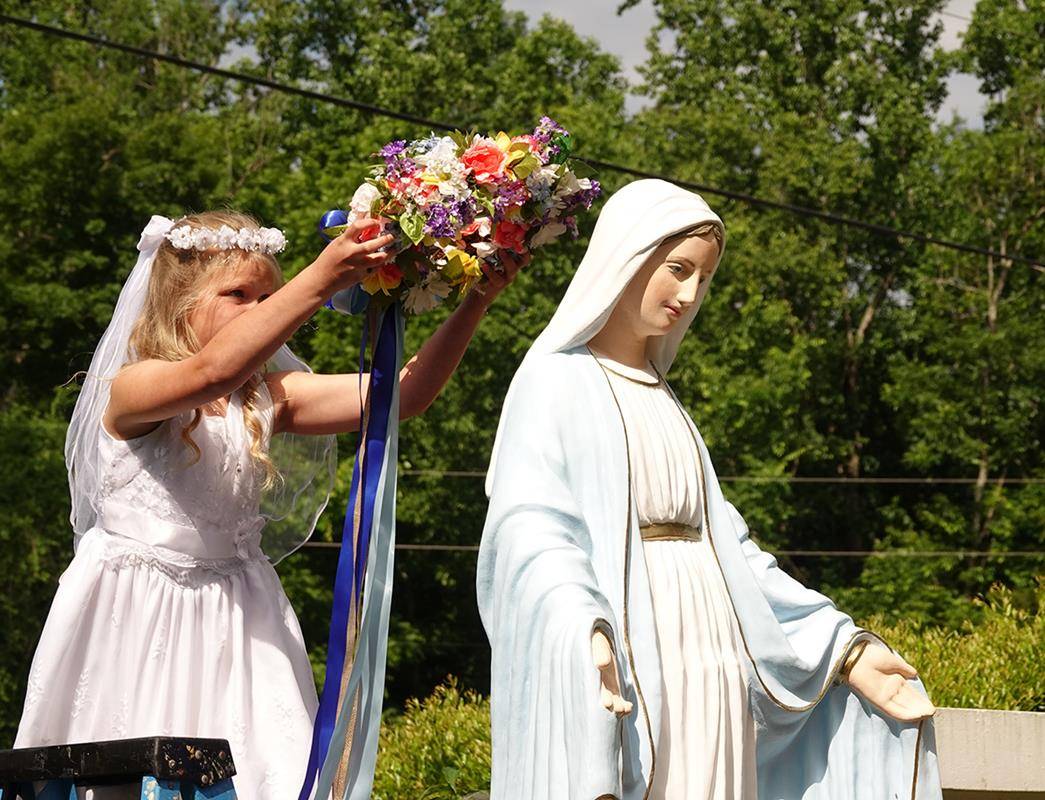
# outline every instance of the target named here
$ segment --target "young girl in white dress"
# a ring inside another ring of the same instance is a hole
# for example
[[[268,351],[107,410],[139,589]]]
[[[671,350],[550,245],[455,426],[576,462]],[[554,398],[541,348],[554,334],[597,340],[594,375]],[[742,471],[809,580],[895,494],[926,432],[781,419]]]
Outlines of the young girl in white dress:
[[[284,285],[274,254],[285,244],[282,234],[236,212],[206,212],[173,221],[154,216],[139,241],[140,254],[97,349],[73,416],[66,444],[76,553],[61,581],[32,664],[16,747],[163,735],[228,738],[236,767],[235,786],[241,798],[276,800],[297,797],[308,760],[317,697],[300,627],[272,565],[308,538],[330,492],[335,467],[334,434],[357,429],[362,401],[359,375],[314,375],[283,344],[331,295],[358,282],[386,261],[391,235],[358,241],[377,221],[362,218],[326,247],[315,261]],[[482,291],[473,291],[401,373],[401,417],[417,414],[429,406],[454,371],[488,305],[514,277],[519,264],[503,253],[504,273],[489,272]]]

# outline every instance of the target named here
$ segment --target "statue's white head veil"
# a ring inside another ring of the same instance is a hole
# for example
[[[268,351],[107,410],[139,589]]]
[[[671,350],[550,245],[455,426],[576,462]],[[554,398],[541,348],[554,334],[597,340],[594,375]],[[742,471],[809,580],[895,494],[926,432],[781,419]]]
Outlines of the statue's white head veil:
[[[535,341],[528,354],[559,352],[584,344],[602,329],[626,287],[665,239],[708,223],[717,225],[722,233],[723,251],[725,239],[724,224],[700,196],[663,180],[645,179],[627,184],[608,199],[599,216],[584,257],[551,321]],[[710,281],[705,281],[693,305],[666,336],[651,338],[649,356],[660,372],[666,372],[674,359],[682,339],[694,319],[707,292]]]
[[[531,347],[524,361],[538,355],[564,351],[585,344],[603,328],[626,287],[665,239],[709,223],[718,226],[722,236],[719,261],[724,250],[725,234],[723,223],[700,196],[663,180],[645,179],[627,184],[608,199],[599,216],[586,252],[555,314]],[[650,338],[647,355],[661,373],[666,372],[671,366],[683,337],[696,316],[711,280],[704,282],[692,306],[667,335]],[[486,482],[487,494],[493,489],[493,472],[506,415],[502,413]],[[503,407],[509,408],[510,388]]]

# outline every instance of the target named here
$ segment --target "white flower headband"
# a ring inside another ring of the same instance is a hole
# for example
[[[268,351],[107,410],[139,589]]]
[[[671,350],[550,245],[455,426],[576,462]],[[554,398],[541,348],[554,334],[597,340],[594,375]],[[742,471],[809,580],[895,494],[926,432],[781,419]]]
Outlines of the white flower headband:
[[[217,229],[201,227],[195,228],[185,225],[181,225],[171,229],[165,236],[174,248],[183,250],[194,249],[199,251],[240,249],[244,251],[271,254],[280,253],[286,247],[286,238],[278,228],[241,228],[237,231],[226,224]]]

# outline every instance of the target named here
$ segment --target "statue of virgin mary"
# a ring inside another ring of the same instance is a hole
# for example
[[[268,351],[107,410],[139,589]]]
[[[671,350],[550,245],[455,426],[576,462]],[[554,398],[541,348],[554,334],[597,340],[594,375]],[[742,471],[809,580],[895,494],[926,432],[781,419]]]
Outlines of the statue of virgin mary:
[[[640,180],[621,188],[604,206],[585,256],[553,318],[528,352],[506,396],[487,481],[490,503],[478,560],[477,588],[480,613],[491,644],[492,800],[856,800],[935,799],[941,797],[929,702],[913,668],[872,632],[861,629],[826,597],[791,578],[754,542],[740,513],[723,495],[708,451],[695,425],[664,379],[709,287],[726,241],[723,223],[700,197],[664,181]]]

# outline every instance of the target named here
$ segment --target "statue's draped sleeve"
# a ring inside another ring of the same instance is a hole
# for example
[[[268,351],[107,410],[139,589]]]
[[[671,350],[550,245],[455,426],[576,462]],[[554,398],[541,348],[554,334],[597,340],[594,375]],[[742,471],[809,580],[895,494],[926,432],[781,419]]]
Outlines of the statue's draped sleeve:
[[[492,474],[489,510],[479,554],[477,588],[480,611],[492,648],[491,720],[493,741],[491,800],[585,798],[592,800],[606,794],[620,797],[620,736],[616,716],[601,705],[599,676],[591,654],[592,631],[601,627],[614,642],[614,616],[609,602],[600,590],[592,563],[592,538],[570,483],[570,466],[557,405],[569,401],[555,378],[532,369],[519,372],[505,405]]]

